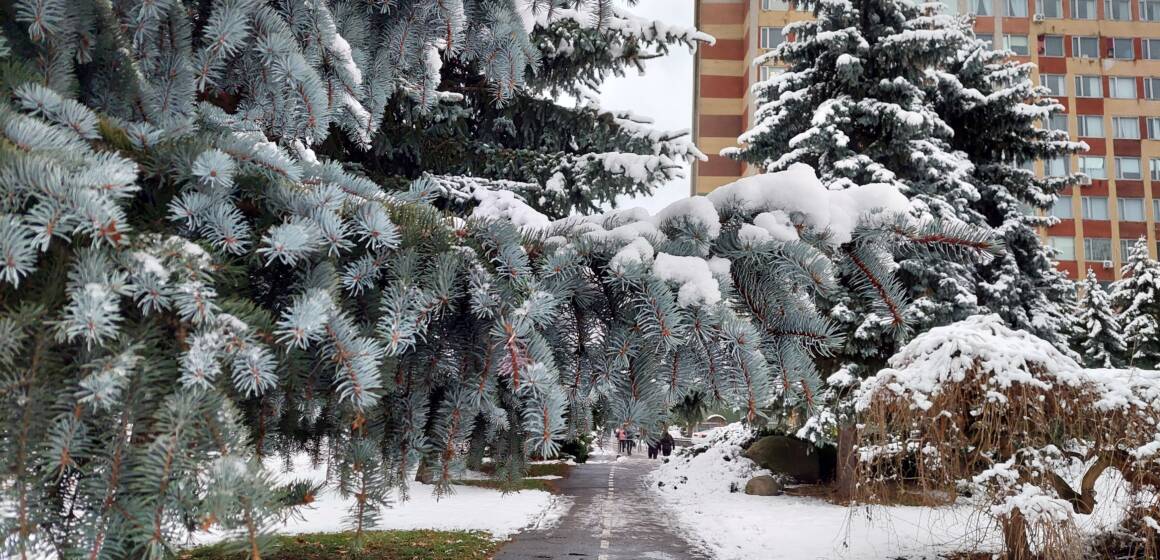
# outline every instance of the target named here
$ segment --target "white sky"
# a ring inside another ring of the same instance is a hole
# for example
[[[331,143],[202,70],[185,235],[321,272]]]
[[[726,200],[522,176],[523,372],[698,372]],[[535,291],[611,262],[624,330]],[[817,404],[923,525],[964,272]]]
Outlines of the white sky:
[[[654,119],[656,128],[668,130],[692,129],[693,77],[693,57],[687,48],[676,47],[667,56],[647,61],[644,76],[632,72],[623,77],[610,79],[601,87],[601,103],[607,109],[627,110]],[[637,5],[628,9],[639,16],[658,20],[671,24],[692,26],[694,17],[694,0],[640,0]],[[620,207],[641,206],[655,212],[673,201],[687,197],[690,189],[689,175],[691,170],[686,165],[685,178],[660,186],[652,197],[622,198],[618,200]]]

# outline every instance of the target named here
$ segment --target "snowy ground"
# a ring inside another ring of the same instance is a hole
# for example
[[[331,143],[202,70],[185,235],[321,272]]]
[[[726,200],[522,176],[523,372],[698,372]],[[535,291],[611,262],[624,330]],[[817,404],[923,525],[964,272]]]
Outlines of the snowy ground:
[[[498,541],[520,531],[551,526],[569,509],[571,503],[567,498],[536,490],[526,490],[505,494],[497,490],[467,486],[456,486],[453,495],[435,499],[430,486],[414,483],[410,489],[409,499],[383,511],[381,523],[373,529],[384,530],[399,530],[422,529],[487,531]],[[313,504],[302,512],[301,518],[289,520],[274,530],[281,534],[289,534],[343,531],[347,529],[345,521],[352,500],[343,500],[333,491],[328,489],[321,493]],[[293,471],[281,476],[286,479],[299,478],[322,480],[325,470],[311,468],[307,455],[295,456]],[[195,544],[208,544],[222,540],[225,536],[219,533],[201,533],[195,537]]]
[[[741,490],[751,477],[767,473],[742,456],[738,441],[743,441],[747,432],[737,424],[722,428],[709,438],[718,442],[693,459],[676,455],[651,475],[651,486],[695,542],[703,543],[719,560],[764,559],[851,559],[864,560],[901,557],[934,559],[943,553],[959,551],[998,551],[1001,538],[986,516],[970,504],[942,508],[885,506],[847,508],[814,498],[786,496],[766,497],[745,495]],[[1076,516],[1081,530],[1090,534],[1117,524],[1110,504],[1089,516]],[[1114,476],[1102,484],[1107,490],[1101,497],[1111,496],[1115,481]]]

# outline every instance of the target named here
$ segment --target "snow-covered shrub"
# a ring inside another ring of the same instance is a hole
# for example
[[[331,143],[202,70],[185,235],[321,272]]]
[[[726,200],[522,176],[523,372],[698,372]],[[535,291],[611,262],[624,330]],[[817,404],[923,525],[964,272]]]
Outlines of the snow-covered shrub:
[[[990,513],[1002,524],[1009,553],[1015,558],[1027,558],[1033,551],[1048,557],[1067,557],[1075,548],[1072,512],[1089,514],[1096,504],[1095,482],[1107,468],[1116,468],[1151,516],[1160,509],[1156,494],[1160,484],[1160,371],[1084,368],[1040,338],[1006,327],[999,317],[987,314],[935,329],[914,339],[890,360],[890,366],[862,384],[855,402],[859,417],[859,491],[861,498],[873,502],[888,499],[890,490],[902,485],[929,491],[967,489],[988,499]],[[1064,478],[1077,459],[1086,465],[1078,491]],[[1156,532],[1139,534],[1155,546]]]
[[[677,449],[649,478],[661,493],[674,492],[709,497],[725,492],[740,492],[752,477],[771,474],[743,455],[746,447],[757,435],[750,426],[740,423],[732,423],[712,430],[705,439],[691,446]]]

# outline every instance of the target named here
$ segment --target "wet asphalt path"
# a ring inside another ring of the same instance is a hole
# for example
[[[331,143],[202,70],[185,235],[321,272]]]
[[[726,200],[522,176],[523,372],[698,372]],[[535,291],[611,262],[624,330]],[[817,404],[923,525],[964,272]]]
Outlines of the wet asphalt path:
[[[561,493],[572,497],[574,501],[569,511],[554,528],[526,532],[518,535],[496,555],[495,560],[707,560],[707,556],[680,536],[674,520],[670,520],[655,497],[645,487],[643,477],[660,463],[637,454],[625,461],[576,465],[572,469],[569,477],[558,481]]]

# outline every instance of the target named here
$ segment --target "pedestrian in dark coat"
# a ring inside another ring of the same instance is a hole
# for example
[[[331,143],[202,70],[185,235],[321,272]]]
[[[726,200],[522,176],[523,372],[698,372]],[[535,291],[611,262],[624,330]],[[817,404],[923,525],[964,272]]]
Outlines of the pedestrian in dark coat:
[[[675,444],[674,440],[670,433],[666,430],[661,438],[659,442],[660,450],[664,456],[669,457]]]

